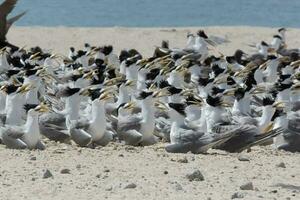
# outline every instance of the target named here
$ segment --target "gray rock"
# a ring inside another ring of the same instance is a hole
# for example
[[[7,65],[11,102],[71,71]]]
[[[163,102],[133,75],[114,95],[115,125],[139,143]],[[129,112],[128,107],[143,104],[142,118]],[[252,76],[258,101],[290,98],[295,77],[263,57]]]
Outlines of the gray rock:
[[[38,159],[34,156],[29,159],[33,161],[34,161]]]
[[[137,187],[138,186],[134,183],[131,183],[127,185],[123,188],[126,189],[133,189]]]
[[[188,163],[188,159],[186,157],[178,159],[178,162],[181,163]]]
[[[59,172],[62,174],[70,174],[71,170],[66,168],[64,169],[63,169]]]
[[[286,168],[286,166],[284,162],[282,162],[278,164],[275,166],[281,168]]]
[[[43,179],[45,179],[53,177],[52,172],[51,174],[50,170],[46,169],[46,170],[43,175]]]
[[[238,156],[238,160],[241,161],[250,161],[250,158],[248,156],[244,155],[242,155],[242,154]]]
[[[113,187],[112,189],[112,186],[107,187],[105,190],[108,191],[112,191]]]
[[[239,199],[244,198],[244,194],[238,192],[234,193],[231,197],[231,199]]]
[[[254,190],[253,183],[252,182],[248,182],[240,186],[240,189],[243,190]]]
[[[204,181],[204,177],[200,171],[199,170],[195,170],[195,171],[191,173],[186,175],[186,178],[190,181]]]
[[[178,183],[176,181],[174,188],[176,191],[180,191],[183,190],[182,186]]]

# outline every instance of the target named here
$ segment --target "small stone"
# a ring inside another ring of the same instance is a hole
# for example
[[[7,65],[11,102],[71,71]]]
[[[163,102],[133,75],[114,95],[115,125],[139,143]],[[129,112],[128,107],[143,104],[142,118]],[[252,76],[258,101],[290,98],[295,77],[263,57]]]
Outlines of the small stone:
[[[107,187],[105,190],[108,191],[112,191],[113,187],[112,189],[112,186]]]
[[[38,159],[34,156],[29,159],[33,161],[34,161]]]
[[[133,189],[137,187],[138,186],[134,183],[131,183],[127,185],[123,188],[126,189]]]
[[[164,174],[167,175],[168,173],[168,171],[164,171]]]
[[[62,174],[70,174],[70,172],[71,170],[66,168],[64,169],[63,169],[59,172]]]
[[[124,155],[122,154],[117,155],[120,157],[124,157]]]
[[[186,175],[186,178],[190,181],[204,181],[204,177],[200,171],[199,170],[195,170],[195,171],[191,173]]]
[[[182,186],[178,183],[176,182],[174,187],[175,187],[176,192],[177,191],[179,191],[183,190]]]
[[[239,155],[238,158],[239,161],[250,161],[250,158],[248,156],[244,155]]]
[[[282,162],[278,164],[275,166],[281,168],[286,168],[286,166],[284,162]]]
[[[43,175],[43,179],[46,179],[54,176],[52,174],[50,171],[51,170],[46,169],[46,170]]]
[[[98,174],[97,173],[96,178],[100,178],[101,176],[102,175]]]
[[[183,158],[178,159],[178,161],[176,162],[183,163],[188,163],[188,159],[185,157]]]
[[[248,182],[240,186],[240,189],[243,190],[254,190],[253,183],[252,182]]]
[[[244,194],[237,192],[235,193],[231,196],[231,200],[232,199],[244,198]]]
[[[31,180],[34,181],[37,179],[33,177]]]
[[[79,163],[77,166],[76,164],[76,169],[80,169],[81,167],[81,165]]]
[[[111,171],[109,169],[105,169],[105,170],[103,171],[107,173]]]

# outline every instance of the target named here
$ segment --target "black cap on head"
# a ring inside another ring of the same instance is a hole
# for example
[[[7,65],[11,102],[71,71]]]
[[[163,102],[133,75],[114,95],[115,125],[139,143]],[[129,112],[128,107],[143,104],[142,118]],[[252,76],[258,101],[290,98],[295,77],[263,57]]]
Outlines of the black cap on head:
[[[87,52],[82,50],[79,50],[77,53],[77,57],[82,57],[80,56],[86,55]]]
[[[280,74],[279,77],[279,82],[282,82],[291,77],[291,74]]]
[[[230,76],[228,76],[227,79],[227,85],[235,85],[236,83],[234,79]]]
[[[128,51],[124,50],[123,49],[120,53],[119,58],[120,62],[122,62],[128,58],[130,57],[130,55]]]
[[[107,71],[107,78],[112,79],[117,77],[115,70],[116,69],[111,69]]]
[[[184,116],[186,115],[185,111],[186,105],[182,103],[168,103],[169,107],[175,110],[180,114]]]
[[[9,78],[10,77],[19,73],[21,71],[17,69],[11,69],[7,71],[6,74]]]
[[[169,81],[163,80],[159,82],[158,87],[162,89],[163,88],[170,86],[172,86],[167,82]]]
[[[214,72],[215,76],[217,76],[225,71],[226,70],[220,67],[218,66],[220,65],[214,64],[213,63],[212,70]]]
[[[229,64],[233,64],[236,63],[236,60],[234,56],[226,56],[225,60],[226,58],[226,60]]]
[[[263,97],[263,104],[264,106],[273,105],[275,101],[273,98],[269,97],[265,97],[264,99]]]
[[[198,36],[203,38],[208,39],[208,37],[205,33],[204,30],[199,30],[197,33]]]
[[[291,60],[292,62],[296,61],[300,59],[299,54],[298,52],[292,52],[290,55]]]
[[[104,64],[104,60],[99,58],[95,59],[95,62],[96,66],[102,66]]]
[[[206,101],[206,103],[210,105],[211,106],[215,107],[220,106],[222,102],[220,97],[218,96],[212,97],[214,96],[208,95]]]
[[[262,41],[261,44],[263,46],[270,46],[264,41]]]
[[[283,27],[277,30],[279,31],[277,32],[286,31],[286,28]]]
[[[178,94],[183,91],[182,90],[182,89],[174,87],[175,86],[171,86],[167,88],[169,92],[173,95],[174,94]]]
[[[113,50],[113,46],[111,45],[106,46],[100,47],[100,52],[101,52],[106,56],[110,54]]]
[[[142,55],[135,49],[130,49],[128,52],[130,56],[131,57],[132,57],[136,55]]]
[[[159,76],[160,70],[159,68],[153,68],[155,69],[151,69],[149,73],[146,74],[146,80],[154,80],[157,76],[158,74]]]
[[[96,88],[98,89],[89,90],[89,95],[92,101],[93,101],[98,98],[100,97],[101,93],[101,89],[100,88]]]
[[[24,110],[25,108],[26,114],[29,110],[34,109],[39,105],[37,104],[26,104],[23,106]]]
[[[166,40],[162,40],[161,48],[162,47],[163,48],[167,48],[168,50],[169,46],[169,42]]]
[[[213,79],[199,77],[198,80],[198,84],[201,86],[206,86],[210,83],[213,82]]]
[[[215,87],[212,87],[211,92],[212,95],[216,95],[220,93],[222,93],[226,90],[225,89],[221,89],[217,87],[213,86]]]
[[[283,91],[292,87],[293,83],[291,82],[286,84],[281,82],[279,82],[275,84],[276,91],[277,89],[279,92]]]
[[[281,40],[282,40],[282,37],[278,35],[274,35],[273,38],[277,38]]]
[[[268,55],[267,59],[270,60],[274,60],[278,58],[274,55]]]
[[[8,94],[12,94],[12,93],[16,92],[19,87],[20,86],[12,85],[14,84],[10,84],[6,86],[5,92]]]
[[[75,48],[74,47],[70,47],[70,51],[73,52],[75,52]]]
[[[41,48],[42,47],[37,46],[36,47],[32,47],[30,50],[31,53],[33,54],[38,53],[42,53],[43,52]]]
[[[243,97],[244,99],[245,93],[246,91],[242,88],[237,88],[239,89],[235,90],[234,95],[235,97],[238,101],[242,99]]]
[[[143,91],[139,93],[137,97],[137,99],[142,100],[142,99],[146,99],[147,97],[152,96],[153,92],[149,92]]]
[[[122,103],[118,106],[117,110],[118,110],[126,105],[126,103]]]
[[[73,95],[79,92],[80,90],[80,88],[73,88],[67,87],[57,92],[56,95],[58,97],[68,97]]]
[[[273,121],[278,117],[280,117],[286,115],[286,113],[282,110],[284,109],[278,108],[277,107],[271,119],[271,121]]]
[[[27,76],[28,77],[36,74],[38,70],[36,69],[30,69],[25,71],[25,76]]]

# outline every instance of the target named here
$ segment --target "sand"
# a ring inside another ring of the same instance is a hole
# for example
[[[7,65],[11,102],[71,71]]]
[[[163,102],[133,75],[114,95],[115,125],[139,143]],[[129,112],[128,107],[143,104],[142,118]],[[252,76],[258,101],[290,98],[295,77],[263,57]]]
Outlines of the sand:
[[[46,151],[10,150],[0,145],[0,199],[65,199],[204,199],[231,199],[234,195],[249,199],[300,199],[300,154],[274,150],[270,147],[255,147],[250,153],[234,154],[219,151],[211,151],[206,155],[180,154],[169,154],[164,151],[164,143],[148,147],[130,147],[112,143],[106,147],[94,149],[80,148],[74,145],[62,144],[46,141]],[[146,56],[150,56],[155,45],[159,45],[162,39],[170,40],[170,47],[183,47],[186,39],[186,33],[190,31],[195,32],[199,28],[153,28],[149,29],[123,28],[76,28],[12,27],[8,37],[11,42],[20,46],[26,45],[29,47],[37,45],[57,52],[66,54],[70,45],[81,49],[85,41],[94,45],[113,44],[117,53],[123,48],[136,48]],[[228,55],[233,53],[235,49],[239,48],[249,52],[246,43],[258,42],[263,39],[269,42],[276,29],[267,28],[239,27],[204,27],[208,34],[223,36],[227,35],[232,42],[217,48]],[[300,47],[300,29],[289,29],[288,35],[288,46],[293,47]],[[200,170],[204,177],[204,181],[190,181],[186,176],[196,170]],[[253,190],[241,190],[240,186],[249,182],[253,183]],[[52,177],[43,179],[46,170],[51,171]],[[250,161],[240,161],[238,157],[244,157]]]

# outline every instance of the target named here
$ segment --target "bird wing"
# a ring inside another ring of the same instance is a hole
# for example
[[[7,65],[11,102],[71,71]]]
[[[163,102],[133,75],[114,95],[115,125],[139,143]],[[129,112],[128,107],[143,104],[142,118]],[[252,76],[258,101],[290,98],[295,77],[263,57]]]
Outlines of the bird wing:
[[[7,19],[6,21],[7,16],[14,8],[17,2],[17,0],[5,0],[0,6],[0,41],[4,41],[6,40],[7,26]]]
[[[287,126],[288,131],[284,132],[283,136],[287,139],[295,137],[300,137],[300,118],[295,115],[293,116],[296,118],[292,119],[289,119],[288,124],[288,128]]]
[[[11,126],[13,127],[3,127],[1,130],[3,138],[5,136],[12,138],[17,139],[23,136],[24,134],[23,129],[22,131],[21,127],[15,127]]]
[[[53,124],[57,126],[65,126],[65,121],[66,119],[64,115],[57,113],[48,113],[41,115],[39,119],[39,122],[43,124]]]
[[[125,118],[120,119],[118,123],[118,131],[123,132],[130,130],[140,130],[141,126],[141,124],[142,118],[140,116],[134,115],[130,115],[132,116],[129,116]]]
[[[179,128],[178,127],[176,138],[177,136],[177,141],[181,142],[179,143],[184,143],[193,142],[199,140],[204,134],[204,132],[196,130],[191,129]]]
[[[90,121],[87,119],[80,119],[75,122],[75,127],[78,129],[83,129],[87,130],[88,129],[90,125]]]
[[[12,25],[12,24],[18,20],[28,12],[26,11],[23,12],[7,20],[6,29],[6,33],[7,33],[9,29]]]
[[[224,44],[225,43],[229,43],[230,41],[227,37],[223,38],[225,37],[221,37],[212,35],[207,38],[214,43],[218,45]]]

